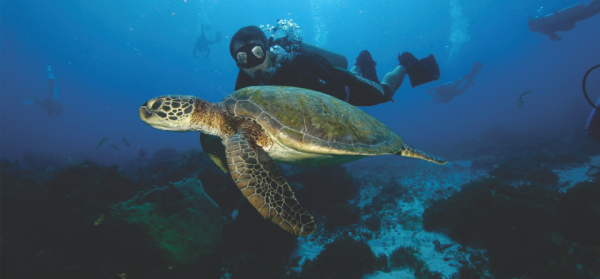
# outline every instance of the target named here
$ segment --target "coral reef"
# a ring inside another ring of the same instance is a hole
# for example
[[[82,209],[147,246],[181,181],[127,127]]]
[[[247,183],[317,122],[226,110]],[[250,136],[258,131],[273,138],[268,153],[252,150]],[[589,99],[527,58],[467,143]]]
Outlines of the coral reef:
[[[54,170],[59,171],[66,167],[66,163],[59,158],[55,157],[54,154],[49,153],[40,151],[28,151],[23,154],[23,162],[36,172],[43,172],[47,168],[51,166]]]
[[[552,133],[531,130],[525,133],[513,131],[500,127],[496,127],[487,131],[483,132],[480,140],[466,140],[456,145],[452,148],[446,148],[439,155],[451,160],[493,160],[491,166],[506,163],[525,161],[537,162],[536,157],[543,163],[551,167],[579,166],[590,161],[590,156],[600,155],[600,146],[589,139],[575,127],[568,129],[559,129]]]
[[[348,226],[357,223],[360,219],[359,210],[356,208],[346,203],[343,203],[334,205],[328,210],[326,214],[327,218],[324,228],[328,230],[332,230],[339,226]]]
[[[351,238],[339,238],[324,246],[324,250],[312,261],[308,260],[303,264],[301,276],[306,276],[300,278],[309,278],[309,274],[315,275],[319,278],[342,279],[360,279],[364,274],[371,273],[375,270],[376,264],[376,257],[367,243],[358,242]]]
[[[236,218],[230,223],[223,224],[223,235],[226,255],[231,258],[243,253],[250,253],[268,261],[281,265],[287,264],[290,257],[296,247],[296,241],[297,237],[283,230],[278,226],[269,221],[264,219],[250,203],[245,198],[241,198],[237,208],[238,214]]]
[[[396,267],[408,267],[412,271],[415,278],[422,279],[443,279],[442,274],[435,272],[431,271],[427,265],[423,260],[419,259],[417,255],[419,252],[419,250],[413,247],[399,247],[393,250],[389,258],[391,266]]]
[[[595,265],[585,267],[596,271],[578,270],[577,266],[600,259],[593,253],[575,253],[573,249],[578,246],[563,240],[559,212],[561,195],[557,191],[537,186],[526,185],[516,188],[497,179],[486,178],[473,181],[463,186],[462,190],[449,198],[435,201],[423,214],[424,229],[428,231],[436,230],[443,231],[454,240],[461,244],[489,250],[489,272],[500,278],[516,277],[541,278],[588,278],[583,275],[600,271]],[[475,255],[471,262],[480,262],[479,269],[486,264],[485,258]],[[590,222],[598,217],[587,217],[585,222]],[[584,246],[575,251],[591,251]],[[581,212],[590,212],[586,209]]]
[[[393,250],[389,258],[391,266],[396,267],[408,267],[412,270],[416,270],[420,263],[417,254],[420,252],[416,248],[410,247],[400,247],[394,250]]]
[[[365,220],[365,225],[369,230],[373,231],[377,231],[381,230],[381,219],[380,217],[376,215],[372,215]]]
[[[600,179],[596,179],[592,182],[582,182],[569,189],[561,200],[560,211],[562,227],[566,238],[572,241],[586,245],[600,247]]]
[[[222,246],[221,225],[219,208],[205,192],[200,181],[196,177],[161,188],[151,190],[143,193],[125,202],[115,204],[109,207],[110,214],[117,218],[139,227],[145,234],[149,235],[156,245],[167,251],[167,263],[180,266],[193,262],[197,269],[196,271],[205,274],[220,274],[219,260],[214,260],[221,257]]]
[[[376,257],[376,262],[375,266],[377,270],[383,271],[386,272],[390,272],[389,264],[388,261],[388,257],[387,255],[383,253],[379,253]]]
[[[293,167],[286,169],[280,168],[284,173],[287,180],[293,189],[296,197],[307,211],[315,211],[327,215],[326,213],[333,205],[343,203],[354,197],[360,185],[355,182],[350,172],[346,171],[344,167],[337,165],[332,166],[314,167],[305,168]]]
[[[527,179],[530,183],[534,184],[545,185],[554,185],[559,181],[559,177],[558,176],[555,172],[550,169],[546,167],[541,167],[543,168],[535,169],[533,170],[528,173],[527,174]]]
[[[149,189],[141,184],[131,180],[118,171],[116,166],[104,167],[87,162],[54,174],[44,187],[48,191],[36,199],[30,199],[20,195],[2,196],[2,253],[3,267],[1,271],[3,278],[111,278],[123,273],[132,278],[187,278],[203,269],[197,266],[211,265],[215,272],[206,272],[206,278],[220,278],[220,256],[213,257],[215,261],[200,263],[193,261],[174,263],[171,251],[158,244],[145,227],[139,223],[130,223],[111,214],[111,205],[123,203],[140,193]],[[187,210],[178,213],[173,206],[167,206],[173,197],[188,197],[177,190],[171,190],[173,195],[166,197],[157,195],[153,203],[162,205],[153,207],[161,214],[170,210],[171,214],[189,217],[201,213]],[[196,245],[196,243],[184,241],[185,245]],[[162,190],[149,190],[155,194]],[[153,218],[155,213],[146,213]],[[135,204],[140,208],[147,205]],[[145,197],[144,192],[137,197]],[[13,213],[7,216],[4,212]],[[198,224],[187,224],[192,227]]]
[[[228,271],[231,273],[231,279],[281,279],[286,277],[286,271],[283,267],[276,265],[257,256],[249,253],[243,253],[234,257],[229,263]]]

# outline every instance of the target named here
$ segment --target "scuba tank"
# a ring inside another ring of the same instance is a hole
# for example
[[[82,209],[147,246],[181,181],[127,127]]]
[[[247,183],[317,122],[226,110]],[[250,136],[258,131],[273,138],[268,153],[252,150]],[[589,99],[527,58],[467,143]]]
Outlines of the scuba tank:
[[[579,3],[553,12],[543,17],[536,17],[535,19],[539,24],[548,25],[554,24],[558,21],[562,21],[579,14],[585,10],[585,6],[581,3]]]

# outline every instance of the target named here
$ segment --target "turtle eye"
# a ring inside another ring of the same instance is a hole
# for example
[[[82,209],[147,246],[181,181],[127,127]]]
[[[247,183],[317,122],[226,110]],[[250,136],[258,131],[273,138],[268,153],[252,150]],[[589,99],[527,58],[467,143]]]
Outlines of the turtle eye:
[[[256,57],[260,59],[261,58],[264,56],[264,53],[261,47],[259,46],[255,46],[252,50],[252,52]]]
[[[160,99],[156,100],[152,105],[151,108],[155,110],[159,109],[161,106],[163,102],[162,99]]]
[[[247,54],[243,52],[239,52],[237,55],[237,59],[240,64],[246,64],[247,62]]]

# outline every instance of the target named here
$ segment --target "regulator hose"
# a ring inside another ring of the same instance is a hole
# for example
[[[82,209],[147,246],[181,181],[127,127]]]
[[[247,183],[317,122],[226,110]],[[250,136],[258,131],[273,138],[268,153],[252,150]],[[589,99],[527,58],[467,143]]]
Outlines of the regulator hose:
[[[596,109],[600,110],[600,108],[596,107],[594,103],[589,97],[586,90],[586,81],[589,74],[595,69],[600,67],[600,64],[589,69],[584,76],[583,81],[582,88],[583,86],[583,92],[586,99],[591,106]]]

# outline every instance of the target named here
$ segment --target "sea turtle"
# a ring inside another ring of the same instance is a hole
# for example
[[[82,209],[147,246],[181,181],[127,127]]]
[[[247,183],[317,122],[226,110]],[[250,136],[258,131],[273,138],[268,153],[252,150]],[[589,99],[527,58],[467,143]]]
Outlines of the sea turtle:
[[[303,88],[271,86],[255,86],[235,91],[218,103],[213,103],[194,96],[169,95],[151,99],[141,106],[139,112],[140,118],[147,124],[157,129],[182,132],[201,131],[200,141],[204,151],[223,171],[231,173],[232,178],[244,195],[263,217],[268,219],[290,233],[301,236],[310,235],[316,228],[313,217],[301,207],[285,179],[281,176],[276,163],[304,166],[317,166],[343,164],[371,156],[396,154],[402,156],[418,158],[440,164],[447,162],[412,148],[405,144],[397,134],[373,117],[352,105],[325,94]]]

